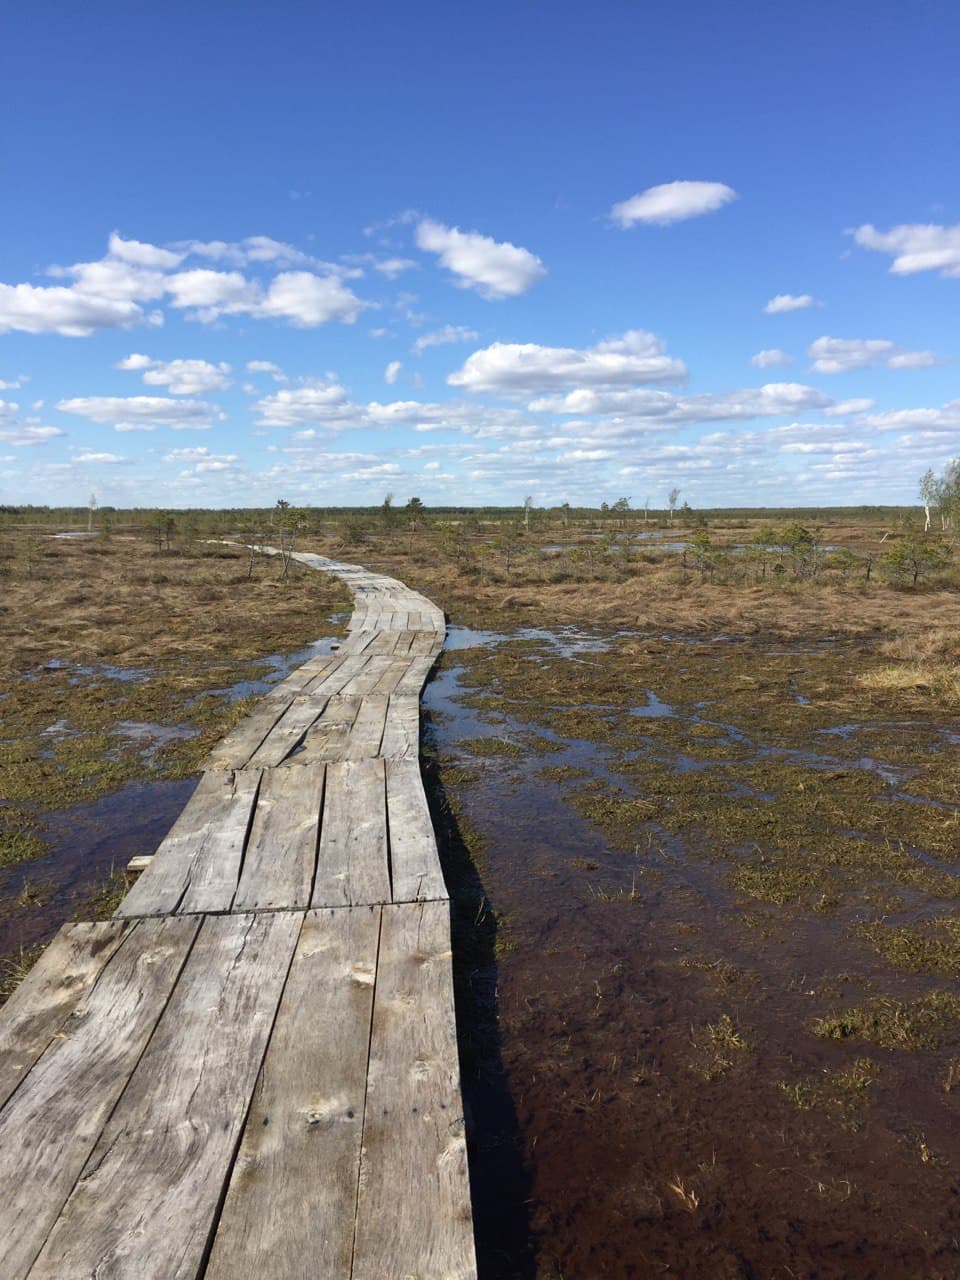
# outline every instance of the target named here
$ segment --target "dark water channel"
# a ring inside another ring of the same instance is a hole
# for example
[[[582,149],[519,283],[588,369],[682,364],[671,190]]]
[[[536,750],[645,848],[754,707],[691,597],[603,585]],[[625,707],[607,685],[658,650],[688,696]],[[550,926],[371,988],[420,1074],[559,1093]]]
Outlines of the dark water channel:
[[[748,902],[731,888],[726,865],[651,819],[640,839],[627,850],[569,803],[571,787],[623,788],[622,747],[549,731],[514,701],[485,706],[474,679],[465,687],[458,655],[520,639],[575,661],[616,645],[620,638],[575,631],[494,633],[452,628],[444,665],[424,691],[425,747],[438,827],[444,823],[458,931],[458,1020],[485,1027],[483,1038],[466,1029],[462,1049],[481,1272],[488,1279],[513,1277],[842,1278],[960,1276],[960,1128],[956,1094],[944,1090],[941,1075],[953,1049],[925,1055],[826,1040],[810,1032],[812,1017],[876,993],[915,994],[915,976],[895,973],[851,939],[864,910],[820,914]],[[914,769],[870,756],[840,757],[830,749],[843,732],[814,734],[803,748],[769,749],[735,726],[711,721],[708,700],[681,714],[691,723],[710,725],[742,751],[745,767],[768,755],[818,771],[863,770],[876,776],[894,801]],[[654,688],[625,692],[621,712],[636,724],[635,755],[665,755],[662,744],[642,738],[644,721],[680,715]],[[670,760],[677,773],[711,767],[676,750]],[[773,800],[743,787],[744,804]]]

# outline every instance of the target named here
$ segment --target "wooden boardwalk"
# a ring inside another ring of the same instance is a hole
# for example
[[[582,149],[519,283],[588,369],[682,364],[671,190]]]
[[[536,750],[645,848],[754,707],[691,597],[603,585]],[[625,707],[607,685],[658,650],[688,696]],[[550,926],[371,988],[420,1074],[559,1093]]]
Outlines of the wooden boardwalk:
[[[476,1272],[452,992],[449,907],[418,765],[419,691],[445,639],[443,614],[396,580],[302,553],[297,559],[345,578],[356,598],[348,639],[334,656],[314,659],[289,676],[213,751],[194,796],[110,922],[66,925],[0,1014],[0,1278],[38,1280],[291,1280],[470,1280]]]

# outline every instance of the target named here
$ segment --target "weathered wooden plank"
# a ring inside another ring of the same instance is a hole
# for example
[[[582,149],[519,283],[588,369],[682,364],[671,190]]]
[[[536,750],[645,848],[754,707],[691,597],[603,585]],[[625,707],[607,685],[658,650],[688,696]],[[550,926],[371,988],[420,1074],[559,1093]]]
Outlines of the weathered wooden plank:
[[[233,911],[281,909],[292,910],[305,908],[309,903],[316,861],[319,825],[323,800],[324,764],[316,763],[297,768],[269,770],[264,772],[240,878],[233,901]]]
[[[380,631],[376,633],[374,638],[366,651],[372,654],[392,656],[396,654],[398,645],[403,639],[403,633],[399,632]]]
[[[476,1272],[454,1018],[450,955],[449,906],[445,901],[383,907],[361,1164],[353,1280],[416,1276],[418,1280],[472,1280]]]
[[[368,1052],[380,921],[379,906],[311,912],[306,917],[242,1139],[204,1280],[235,1280],[243,1276],[274,1280],[309,1275],[331,1280],[346,1280],[350,1277]]]
[[[385,761],[390,862],[393,901],[400,902],[448,898],[441,869],[436,839],[423,787],[418,759]]]
[[[381,754],[385,759],[412,758],[417,759],[419,752],[419,735],[420,727],[419,700],[416,695],[395,694],[390,697],[383,737],[381,743]]]
[[[342,759],[358,759],[373,758],[379,755],[384,730],[388,706],[388,698],[372,694],[363,698],[355,721],[343,750]]]
[[[435,661],[435,656],[420,656],[411,658],[408,670],[397,685],[396,692],[400,694],[419,694]]]
[[[92,986],[132,926],[126,922],[112,922],[68,924],[59,931],[25,978],[8,999],[0,1012],[0,1108],[4,1104]]]
[[[238,879],[245,842],[260,778],[258,769],[225,773],[211,771],[204,774],[191,800],[159,848],[151,863],[142,873],[115,913],[118,918],[167,914],[177,911],[223,910],[228,908]]]
[[[435,657],[442,649],[444,637],[436,632],[432,631],[425,631],[418,634],[411,646],[410,652],[411,656],[426,656]]]
[[[303,916],[298,913],[206,917],[179,983],[150,1042],[30,1274],[30,1280],[85,1280],[110,1277],[193,1280],[199,1272],[273,1022]]]
[[[383,672],[371,691],[374,694],[389,695],[395,692],[401,681],[408,671],[412,660],[407,654],[399,658],[395,657]]]
[[[318,676],[305,687],[305,692],[313,695],[331,697],[342,693],[346,685],[360,673],[371,659],[369,654],[365,650],[360,652],[351,652],[344,657],[335,670],[323,676]]]
[[[337,654],[311,660],[297,668],[271,689],[267,697],[272,698],[297,696],[311,680],[331,673],[343,659]]]
[[[256,709],[242,721],[214,747],[204,763],[207,770],[229,770],[243,768],[291,704],[292,698],[275,697],[271,695],[261,700]]]
[[[387,844],[385,775],[383,760],[361,760],[334,763],[327,766],[326,786],[316,874],[311,905],[317,907],[389,902],[390,896]]]
[[[350,738],[351,731],[362,703],[361,698],[336,696],[329,699],[323,713],[311,727],[304,739],[295,752],[290,755],[284,763],[288,766],[305,764],[317,761],[331,761],[341,758]]]
[[[391,655],[373,654],[369,658],[362,671],[351,677],[349,681],[343,686],[341,693],[345,696],[356,696],[365,697],[373,692],[381,678],[392,666],[395,660]]]
[[[0,1221],[0,1274],[7,1280],[20,1280],[31,1267],[79,1176],[160,1017],[200,927],[195,918],[140,921],[127,931],[122,943],[0,1115],[0,1185],[4,1186]],[[71,1273],[62,1269],[54,1273],[61,1280]]]
[[[308,730],[324,710],[328,699],[326,694],[302,694],[294,699],[287,710],[249,760],[248,767],[272,768],[278,765],[295,750],[305,736]]]

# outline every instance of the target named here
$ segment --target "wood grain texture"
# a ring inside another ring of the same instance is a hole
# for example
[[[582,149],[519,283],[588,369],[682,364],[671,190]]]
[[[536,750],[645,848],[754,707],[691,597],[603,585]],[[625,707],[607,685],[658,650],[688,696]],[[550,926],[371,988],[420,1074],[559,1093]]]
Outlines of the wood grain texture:
[[[383,760],[336,762],[327,766],[325,801],[312,903],[314,907],[380,903],[390,900],[386,814],[386,788]]]
[[[318,761],[333,761],[343,757],[351,737],[351,733],[362,704],[361,698],[336,695],[329,699],[323,713],[311,727],[297,750],[287,758],[284,765],[297,765]]]
[[[194,1280],[199,1271],[262,1060],[302,920],[299,913],[207,917],[188,962],[160,1022],[30,1274],[31,1280],[87,1280],[91,1277],[130,1280]],[[190,921],[163,922],[185,927]]]
[[[475,1280],[476,1270],[453,1006],[448,902],[384,906],[373,1021],[357,1215],[353,1280],[382,1280],[386,1277],[415,1277],[419,1280]]]
[[[198,921],[186,918],[141,921],[132,927],[70,1017],[0,1114],[0,1184],[3,1188],[3,1208],[0,1217],[0,1274],[7,1280],[18,1280],[27,1273],[76,1182],[163,1011],[197,933]],[[64,1280],[68,1272],[60,1271],[57,1280]]]
[[[236,1280],[244,1276],[275,1280],[308,1275],[331,1280],[349,1280],[351,1266],[367,1065],[380,921],[379,906],[308,913],[303,927],[236,1161],[205,1280]]]
[[[60,930],[23,981],[10,996],[0,1011],[0,1104],[1,1108],[96,981],[132,926],[125,922],[67,924]]]
[[[326,707],[328,699],[327,694],[302,694],[293,700],[290,705],[249,760],[247,768],[271,768],[277,766],[293,752],[305,737],[310,727],[318,718]]]
[[[312,764],[299,769],[277,769],[264,771],[239,883],[224,909],[239,911],[284,909],[299,910],[309,905],[315,867],[324,785],[324,764]]]
[[[279,720],[291,705],[292,697],[277,697],[269,695],[258,703],[256,709],[242,721],[212,749],[203,766],[208,770],[230,770],[243,768],[257,750]]]
[[[205,773],[190,801],[148,866],[117,909],[116,917],[170,914],[177,911],[227,910],[236,886],[260,779],[259,770]]]
[[[380,754],[386,759],[416,759],[419,753],[420,716],[419,711],[419,699],[415,696],[394,694],[390,697]]]
[[[403,902],[447,898],[447,892],[441,869],[437,844],[423,787],[418,758],[385,761],[392,892],[394,902]]]

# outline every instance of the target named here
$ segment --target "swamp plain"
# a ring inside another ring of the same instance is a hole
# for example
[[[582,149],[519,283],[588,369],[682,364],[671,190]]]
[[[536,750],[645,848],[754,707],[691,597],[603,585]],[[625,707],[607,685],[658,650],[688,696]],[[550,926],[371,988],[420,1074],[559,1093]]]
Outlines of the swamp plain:
[[[960,802],[957,590],[948,542],[915,584],[885,555],[915,535],[890,513],[823,516],[811,543],[783,533],[797,520],[718,516],[709,523],[623,521],[424,518],[396,525],[374,516],[306,521],[298,545],[388,572],[431,597],[450,617],[449,643],[425,695],[423,762],[454,905],[458,1014],[481,1274],[491,1277],[951,1277],[960,1275],[960,996]],[[106,913],[132,853],[151,853],[187,797],[199,759],[272,681],[338,634],[351,605],[334,580],[187,535],[156,544],[132,526],[102,537],[64,540],[21,527],[5,532],[0,930],[10,982],[62,921],[95,897]],[[234,533],[226,516],[204,536]]]

